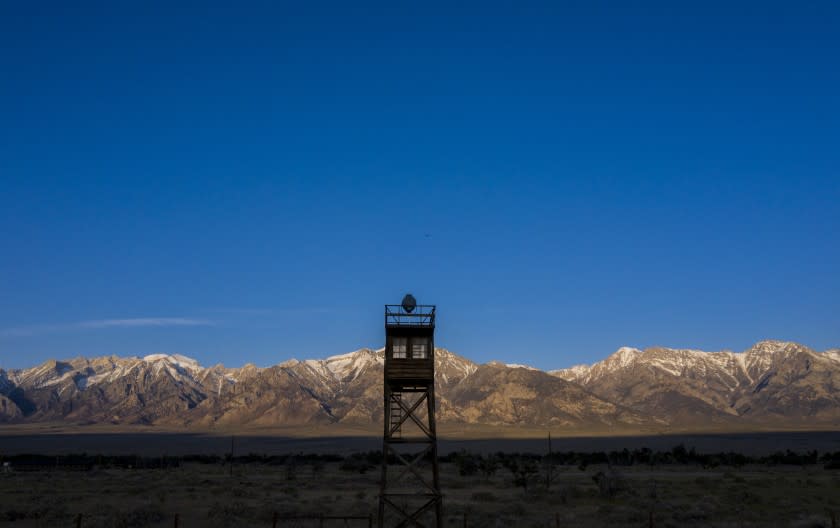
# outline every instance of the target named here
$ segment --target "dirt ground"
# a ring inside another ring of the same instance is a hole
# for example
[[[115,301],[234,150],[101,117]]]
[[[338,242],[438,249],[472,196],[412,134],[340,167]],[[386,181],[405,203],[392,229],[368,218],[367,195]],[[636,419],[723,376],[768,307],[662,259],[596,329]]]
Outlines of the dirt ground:
[[[156,427],[71,426],[64,424],[50,426],[42,424],[3,424],[0,428],[0,456],[24,453],[57,454],[81,453],[138,454],[147,456],[201,454],[227,454],[230,450],[231,436],[235,436],[236,453],[282,454],[292,452],[350,454],[354,452],[382,449],[382,432],[378,427],[352,428],[336,425],[322,428],[294,429],[268,428],[263,430],[201,431],[166,430]],[[464,449],[471,452],[487,453],[496,451],[544,453],[547,447],[547,434],[551,431],[555,451],[606,451],[646,447],[656,450],[668,450],[679,444],[695,447],[700,452],[736,452],[751,455],[769,454],[780,450],[832,452],[840,450],[840,431],[725,432],[709,433],[670,432],[666,434],[618,435],[579,432],[574,434],[564,430],[527,429],[519,427],[472,426],[466,427],[446,425],[439,428],[439,453],[447,453]]]
[[[521,526],[525,527],[650,526],[651,516],[656,527],[830,527],[830,510],[840,513],[840,472],[817,466],[787,466],[702,469],[698,466],[632,466],[612,471],[605,466],[555,467],[553,485],[546,487],[543,468],[528,481],[527,489],[515,484],[513,472],[501,466],[492,477],[483,475],[460,476],[455,463],[441,463],[445,526],[460,527],[474,527]],[[281,517],[292,514],[377,515],[379,468],[370,468],[364,473],[341,462],[303,462],[284,465],[256,463],[234,465],[233,475],[226,464],[185,463],[174,469],[96,469],[81,472],[54,470],[27,472],[0,472],[0,524],[27,527],[72,527],[81,513],[81,527],[176,526],[185,527],[272,526],[275,513],[279,514],[278,527],[320,526],[319,521],[283,521]],[[325,521],[323,527],[368,526],[367,520],[354,522]],[[601,473],[608,476],[612,493],[606,493],[593,477]]]

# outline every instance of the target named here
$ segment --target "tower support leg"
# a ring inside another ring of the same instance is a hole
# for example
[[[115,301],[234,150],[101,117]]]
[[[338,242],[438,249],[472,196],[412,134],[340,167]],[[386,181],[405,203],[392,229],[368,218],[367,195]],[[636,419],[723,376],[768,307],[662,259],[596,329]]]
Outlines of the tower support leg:
[[[442,497],[439,481],[439,471],[435,414],[435,399],[433,383],[421,385],[403,386],[386,384],[384,391],[385,412],[378,520],[378,528],[390,528],[443,526]],[[408,425],[420,432],[418,436],[405,435],[403,425]],[[399,414],[393,412],[392,407],[400,410]]]

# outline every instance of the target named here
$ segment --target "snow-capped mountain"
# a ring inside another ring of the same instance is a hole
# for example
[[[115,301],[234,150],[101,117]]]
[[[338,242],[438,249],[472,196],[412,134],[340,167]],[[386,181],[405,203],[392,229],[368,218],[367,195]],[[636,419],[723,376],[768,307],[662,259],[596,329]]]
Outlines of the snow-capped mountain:
[[[642,412],[665,419],[670,423],[741,423],[752,419],[772,425],[779,422],[840,424],[840,370],[835,349],[820,353],[795,343],[776,341],[761,341],[746,351],[738,353],[728,351],[712,352],[664,348],[650,348],[643,350],[622,348],[604,360],[589,366],[581,366],[550,372],[555,376],[577,383],[598,396]]]
[[[442,348],[435,351],[438,417],[441,422],[612,429],[672,426],[699,429],[732,425],[743,427],[840,427],[840,350],[833,349],[820,353],[795,343],[764,341],[741,353],[662,348],[635,349],[625,346],[596,364],[546,372],[522,364],[493,362],[480,365]],[[153,354],[142,358],[110,356],[46,362],[30,369],[0,370],[0,422],[136,423],[194,427],[295,425],[341,423],[369,424],[381,418],[384,350],[363,349],[322,359],[290,360],[263,369],[250,364],[239,368],[203,367],[196,360],[180,355]]]
[[[193,359],[179,355],[154,354],[143,357],[122,358],[114,356],[63,361],[51,360],[30,369],[0,371],[0,421],[44,421],[63,420],[86,423],[153,423],[201,425],[248,423],[258,425],[271,425],[345,421],[369,421],[380,414],[384,350],[363,349],[319,360],[289,360],[269,368],[259,368],[252,365],[231,369],[221,365],[205,368]],[[446,387],[458,383],[475,371],[475,364],[444,349],[437,349],[435,358],[439,386]]]

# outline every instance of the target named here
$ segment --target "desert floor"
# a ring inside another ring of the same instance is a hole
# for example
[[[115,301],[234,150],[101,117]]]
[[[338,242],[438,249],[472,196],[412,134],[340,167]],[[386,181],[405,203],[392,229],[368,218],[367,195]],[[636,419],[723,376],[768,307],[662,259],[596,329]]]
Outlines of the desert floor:
[[[651,516],[657,527],[764,527],[783,526],[806,527],[830,526],[830,510],[840,512],[840,471],[814,466],[787,466],[702,469],[698,466],[629,466],[612,473],[605,466],[557,467],[552,485],[547,488],[541,470],[525,489],[514,485],[513,474],[502,466],[489,478],[483,475],[460,476],[455,463],[441,463],[445,525],[455,527],[471,527],[521,526],[525,527],[650,526]],[[225,464],[185,463],[170,469],[97,469],[81,472],[54,470],[0,473],[0,524],[40,527],[74,527],[79,513],[82,527],[106,527],[175,526],[176,513],[179,527],[272,526],[275,513],[281,516],[277,526],[320,526],[319,521],[282,521],[282,517],[291,514],[376,516],[379,468],[373,466],[363,473],[340,462],[303,462],[276,466],[259,462],[234,465],[233,470]],[[593,478],[598,472],[609,473],[617,488],[613,497],[604,495]],[[369,526],[366,520],[350,523],[329,520],[323,527]]]
[[[68,426],[64,424],[34,424],[14,425],[2,424],[0,428],[0,456],[24,453],[52,454],[89,453],[118,454],[136,454],[147,456],[201,454],[226,454],[230,452],[231,436],[235,437],[235,453],[262,453],[272,455],[300,452],[350,454],[361,451],[377,450],[382,448],[382,430],[378,427],[353,428],[340,426],[254,429],[192,431],[136,426]],[[604,432],[528,429],[520,427],[466,426],[444,424],[439,430],[439,453],[443,454],[464,449],[475,453],[512,452],[545,453],[547,448],[547,435],[551,431],[555,451],[608,451],[646,447],[656,450],[668,450],[679,444],[693,447],[700,452],[736,452],[751,455],[764,455],[788,449],[797,452],[816,450],[822,453],[840,451],[840,430],[763,432],[749,431],[640,433],[620,434],[608,431]]]

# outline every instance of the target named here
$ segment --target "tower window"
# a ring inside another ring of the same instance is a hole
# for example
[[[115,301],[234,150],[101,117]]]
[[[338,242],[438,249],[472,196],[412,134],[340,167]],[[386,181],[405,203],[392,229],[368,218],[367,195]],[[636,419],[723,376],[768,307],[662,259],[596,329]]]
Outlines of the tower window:
[[[427,359],[428,355],[427,342],[412,342],[412,359]]]
[[[396,338],[392,338],[392,357],[395,359],[407,359],[407,338],[394,337]]]

